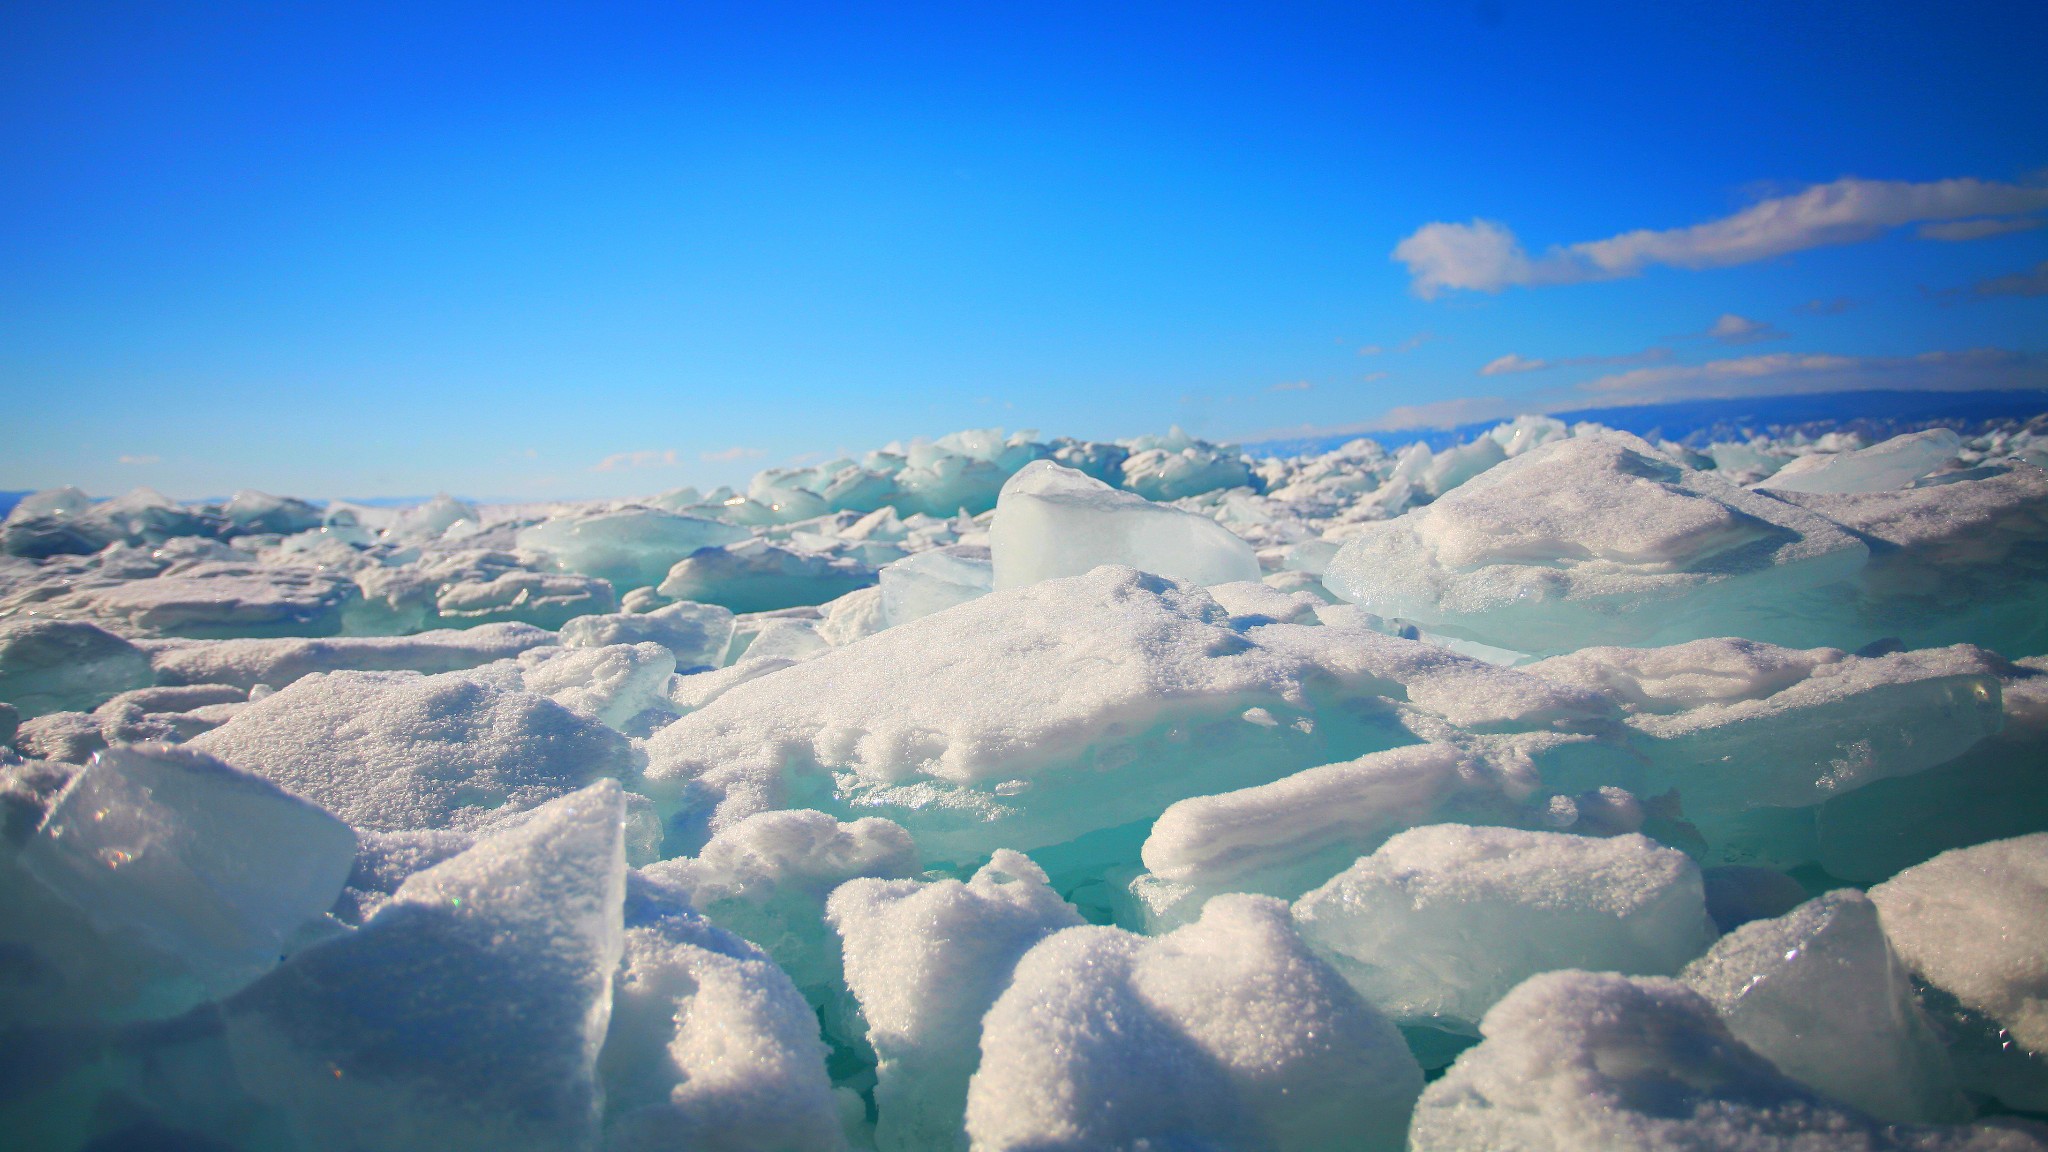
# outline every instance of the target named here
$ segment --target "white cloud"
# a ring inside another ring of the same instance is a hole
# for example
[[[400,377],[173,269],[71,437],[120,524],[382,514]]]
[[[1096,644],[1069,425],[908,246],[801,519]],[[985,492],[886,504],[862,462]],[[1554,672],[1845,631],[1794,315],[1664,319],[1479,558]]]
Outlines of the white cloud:
[[[1797,307],[1799,311],[1813,315],[1838,315],[1857,307],[1857,301],[1848,297],[1837,297],[1830,299],[1813,299]]]
[[[1498,358],[1482,367],[1478,373],[1483,376],[1513,374],[1569,367],[1594,366],[1614,366],[1655,363],[1670,359],[1671,350],[1663,347],[1652,347],[1641,352],[1614,356],[1586,356],[1549,359],[1523,357],[1518,354],[1509,354]]]
[[[643,450],[639,451],[616,453],[608,456],[592,467],[593,472],[610,472],[635,468],[677,466],[682,462],[675,450]]]
[[[1284,438],[1346,435],[1425,428],[1446,428],[1513,417],[1523,413],[1552,413],[1697,400],[1869,390],[1950,391],[2025,389],[2048,390],[2048,354],[1986,348],[1961,351],[1935,351],[1906,357],[1865,357],[1818,354],[1774,353],[1716,360],[1694,365],[1659,365],[1610,374],[1575,386],[1546,389],[1513,396],[1477,396],[1395,408],[1370,421],[1343,426],[1290,428],[1238,438],[1247,443]]]
[[[1520,373],[1547,369],[1553,366],[1551,362],[1541,359],[1533,359],[1510,353],[1491,361],[1481,368],[1479,374],[1483,376],[1489,376]]]
[[[1787,334],[1767,322],[1756,321],[1733,313],[1726,313],[1719,317],[1704,335],[1725,344],[1748,344],[1784,338]]]
[[[1296,391],[1308,391],[1314,386],[1307,380],[1277,383],[1269,387],[1269,391],[1279,392]]]
[[[704,452],[700,454],[702,460],[709,462],[731,462],[765,455],[765,449],[740,446],[733,446],[721,450]]]
[[[1437,222],[1425,225],[1397,245],[1391,257],[1409,266],[1412,291],[1427,300],[1446,290],[1498,291],[1507,287],[1573,283],[1638,275],[1653,264],[1696,269],[1751,263],[1816,247],[1859,242],[1904,225],[1991,216],[2012,217],[2048,209],[2048,185],[2001,183],[1965,178],[1919,183],[1847,177],[1793,194],[1766,199],[1732,215],[1686,228],[1632,231],[1606,239],[1550,248],[1541,258],[1531,258],[1505,224],[1477,219],[1467,224]]]
[[[1974,294],[1981,296],[2048,296],[2048,260],[2044,260],[2028,271],[1980,281],[1973,287]]]
[[[117,458],[117,462],[124,465],[153,465],[161,462],[161,457],[157,455],[122,455]]]
[[[1985,218],[1923,224],[1915,231],[1919,238],[1951,242],[1963,242],[2034,229],[2041,226],[2042,220],[2031,217],[2013,217],[2009,218]]]

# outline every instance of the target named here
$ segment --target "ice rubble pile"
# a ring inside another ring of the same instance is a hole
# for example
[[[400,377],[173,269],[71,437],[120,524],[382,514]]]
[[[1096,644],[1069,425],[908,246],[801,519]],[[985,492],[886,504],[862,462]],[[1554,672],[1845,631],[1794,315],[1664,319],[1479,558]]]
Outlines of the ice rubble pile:
[[[1179,434],[1111,444],[976,431],[757,477],[743,492],[681,490],[634,502],[479,507],[445,497],[403,511],[243,494],[213,506],[55,490],[26,498],[0,528],[0,1026],[0,1130],[20,1149],[863,1149],[2048,1148],[2048,937],[2048,444],[2033,426],[1966,437],[1938,427],[1872,445],[1848,434],[1685,446],[1528,416],[1443,451],[1358,441],[1320,456],[1260,460]]]

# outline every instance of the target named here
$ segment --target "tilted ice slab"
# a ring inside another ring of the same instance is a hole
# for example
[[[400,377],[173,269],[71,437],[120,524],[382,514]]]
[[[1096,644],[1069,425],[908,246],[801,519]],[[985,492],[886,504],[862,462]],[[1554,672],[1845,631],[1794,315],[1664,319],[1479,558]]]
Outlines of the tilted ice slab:
[[[527,823],[408,878],[390,901],[357,932],[301,951],[226,1005],[236,1069],[251,1092],[288,1116],[302,1146],[317,1152],[389,1152],[595,1149],[602,1097],[594,1065],[610,1018],[612,981],[621,956],[625,876],[622,793],[607,780],[549,803]]]
[[[1298,1152],[1399,1149],[1409,1109],[1422,1083],[1421,1071],[1393,1025],[1358,998],[1294,933],[1284,903],[1269,897],[1230,895],[1212,900],[1197,923],[1151,939],[1108,927],[1072,927],[1039,944],[1018,963],[1013,980],[984,1020],[981,1062],[968,1093],[967,1132],[980,1150],[1221,1147]]]
[[[1524,667],[1533,675],[1607,695],[1633,714],[1628,721],[1646,758],[1640,778],[1578,782],[1623,784],[1645,797],[1676,788],[1688,818],[1711,817],[1755,808],[1811,806],[1882,779],[1920,772],[1960,755],[2003,725],[1996,657],[1967,645],[1865,658],[1830,649],[1795,650],[1737,640],[1713,639],[1654,649],[1591,648]]]
[[[1125,492],[1047,460],[1028,464],[1004,485],[989,532],[996,589],[1016,588],[1047,579],[1081,575],[1103,564],[1120,564],[1202,585],[1260,578],[1258,562],[1250,545],[1215,521]]]
[[[520,658],[524,690],[548,697],[563,706],[620,731],[633,730],[636,720],[651,711],[662,720],[675,716],[666,696],[677,667],[673,652],[659,643],[644,642],[588,648],[556,648],[531,651]]]
[[[1421,644],[1361,629],[1274,624],[1237,632],[1222,608],[1198,588],[1124,568],[1103,567],[1087,575],[996,593],[733,687],[649,739],[647,783],[659,799],[721,829],[757,810],[797,805],[888,816],[912,831],[928,859],[972,859],[998,846],[1039,847],[1154,815],[1176,799],[1267,782],[1300,769],[1416,741],[1401,719],[1410,715],[1481,731],[1543,728],[1611,716],[1612,705],[1587,694]]]
[[[800,987],[815,990],[840,983],[838,939],[824,921],[826,901],[839,886],[857,877],[901,878],[913,875],[918,869],[917,850],[908,833],[891,821],[870,817],[843,823],[812,809],[787,809],[758,813],[714,837],[695,856],[664,860],[642,871],[683,894],[691,906],[722,927],[763,948]]]
[[[958,545],[917,553],[886,565],[879,570],[881,613],[887,626],[897,626],[981,596],[993,590],[993,568],[987,549]]]
[[[2048,832],[1948,851],[1870,890],[1890,940],[1912,973],[1961,1012],[1949,1025],[1958,1034],[1956,1056],[1966,1086],[1994,1093],[2014,1106],[2038,1110],[2048,1106]]]
[[[13,705],[24,718],[57,711],[90,710],[116,694],[154,683],[148,656],[128,641],[86,621],[31,619],[0,620],[0,700]]]
[[[1886,940],[1874,903],[1851,888],[1808,901],[1780,918],[1752,921],[1726,936],[1684,970],[1679,979],[1712,1001],[1735,1037],[1769,1059],[1781,1071],[1821,1093],[1886,1120],[1927,1123],[1955,1121],[1969,1115],[1940,1041],[1920,1008],[1907,972]]]
[[[340,819],[264,780],[187,749],[156,743],[103,751],[70,781],[19,856],[23,867],[110,932],[134,932],[153,946],[182,960],[211,996],[229,994],[274,966],[288,936],[333,905],[356,860],[356,837]]]
[[[443,828],[475,830],[609,776],[632,777],[638,758],[627,738],[542,696],[483,685],[458,673],[427,677],[405,672],[338,672],[306,678],[245,708],[228,723],[193,740],[191,746],[268,779],[326,808],[357,828],[380,830]]]
[[[1825,516],[1855,531],[1872,549],[1872,560],[1855,581],[1855,618],[1866,637],[1896,636],[1915,646],[1963,641],[1979,643],[2012,658],[2048,652],[2048,473],[2031,464],[2014,463],[2006,467],[1973,470],[1945,483],[1865,494],[1786,493],[1783,499]]]
[[[1684,854],[1636,834],[1603,839],[1547,832],[1442,824],[1402,832],[1293,906],[1304,935],[1372,1003],[1398,1021],[1469,1033],[1487,1010],[1521,980],[1543,971],[1579,967],[1656,975],[1673,974],[1710,944],[1716,933],[1707,915],[1699,870]]]
[[[1081,924],[1078,914],[1050,889],[1044,871],[1020,853],[1000,849],[969,881],[852,880],[831,895],[827,917],[844,941],[846,986],[857,1002],[877,1058],[877,1147],[884,1152],[934,1152],[968,1146],[962,1129],[970,1081],[979,1061],[983,1017],[1009,984],[1016,962],[1049,934]]]
[[[1487,471],[1422,509],[1385,523],[1363,525],[1331,563],[1325,581],[1339,595],[1382,617],[1408,620],[1451,636],[1527,653],[1560,653],[1595,644],[1656,644],[1727,633],[1771,640],[1795,639],[1828,622],[1801,619],[1799,595],[1849,578],[1869,557],[1865,544],[1818,515],[1672,462],[1635,437],[1603,432],[1544,445]]]
[[[1834,454],[1816,454],[1799,457],[1752,487],[1772,491],[1814,493],[1870,493],[1902,488],[1953,461],[1962,447],[1961,438],[1951,429],[1937,428],[1895,437],[1869,448]]]
[[[281,689],[310,674],[342,670],[381,671],[407,670],[430,674],[468,669],[556,642],[556,635],[525,623],[500,623],[459,630],[438,630],[407,636],[194,640],[146,642],[159,684],[232,684],[247,690],[259,684]]]
[[[676,562],[700,549],[747,540],[747,530],[716,521],[647,508],[629,508],[621,510],[556,517],[520,531],[517,539],[520,549],[544,554],[563,570],[606,579],[620,595],[634,588],[658,584]]]
[[[876,571],[851,558],[798,551],[755,537],[734,545],[701,549],[675,563],[657,585],[660,595],[724,606],[739,614],[821,604],[876,582]]]
[[[2048,1145],[2024,1131],[1990,1127],[1921,1127],[1885,1123],[1816,1095],[1734,1038],[1706,1000],[1673,980],[1562,970],[1530,978],[1495,1006],[1480,1025],[1485,1041],[1462,1055],[1445,1076],[1424,1089],[1410,1128],[1413,1152],[1468,1152],[1473,1149],[1516,1149],[1520,1152],[1658,1152],[1707,1149],[1741,1152],[1919,1152],[2036,1150]]]
[[[733,612],[721,606],[680,601],[649,612],[588,615],[570,620],[560,628],[560,641],[565,647],[582,648],[649,642],[661,644],[673,653],[678,669],[714,668],[722,665],[734,631]]]
[[[607,1152],[671,1152],[680,1148],[710,1152],[838,1152],[844,1145],[816,1017],[785,974],[760,949],[696,916],[681,891],[657,878],[639,872],[628,876],[622,963],[613,986],[610,1022],[597,1063],[604,1083]]]

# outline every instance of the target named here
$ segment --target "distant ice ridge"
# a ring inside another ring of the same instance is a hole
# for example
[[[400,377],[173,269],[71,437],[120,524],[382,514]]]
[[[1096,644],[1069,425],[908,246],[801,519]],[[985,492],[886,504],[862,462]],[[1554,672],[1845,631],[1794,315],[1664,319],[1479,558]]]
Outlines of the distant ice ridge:
[[[1963,1148],[2048,1148],[2048,787],[2048,481],[2038,429],[1867,442],[1847,433],[1688,447],[1527,417],[1442,451],[1356,442],[1320,456],[1259,460],[1179,434],[1112,444],[977,431],[759,477],[742,491],[675,491],[636,501],[369,509],[244,493],[213,508],[57,490],[24,501],[0,541],[0,1029],[21,1056],[0,1082],[0,1129],[10,1150],[801,1149]]]

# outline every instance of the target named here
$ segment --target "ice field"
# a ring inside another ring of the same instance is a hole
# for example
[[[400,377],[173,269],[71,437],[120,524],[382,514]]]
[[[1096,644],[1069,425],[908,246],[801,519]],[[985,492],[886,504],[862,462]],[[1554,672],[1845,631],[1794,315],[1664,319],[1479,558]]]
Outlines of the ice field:
[[[1680,443],[1526,416],[1450,448],[1354,442],[1320,455],[1260,459],[1179,433],[1108,444],[976,430],[756,477],[745,491],[680,489],[636,501],[383,508],[243,493],[216,505],[55,489],[22,499],[0,534],[0,1145],[14,1152],[517,1152],[880,1152],[2048,1149],[2048,421]]]

